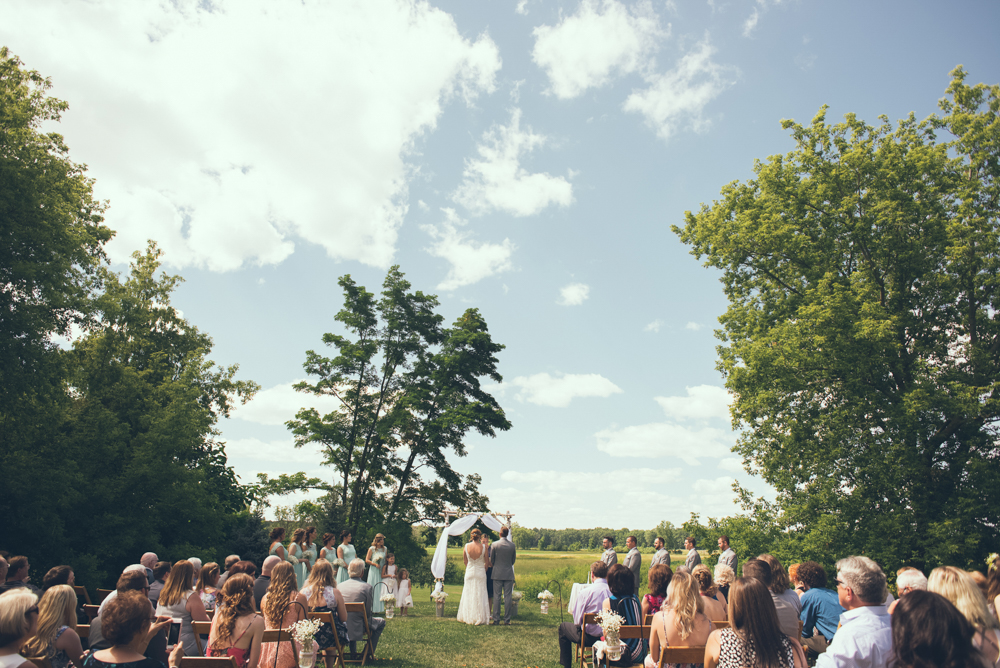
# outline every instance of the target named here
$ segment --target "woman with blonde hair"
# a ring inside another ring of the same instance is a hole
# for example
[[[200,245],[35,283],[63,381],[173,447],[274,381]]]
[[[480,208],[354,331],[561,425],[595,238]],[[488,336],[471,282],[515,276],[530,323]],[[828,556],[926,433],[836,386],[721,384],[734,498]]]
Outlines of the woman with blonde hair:
[[[707,566],[700,564],[692,570],[691,575],[695,582],[703,601],[703,612],[711,621],[727,621],[727,604],[718,599],[719,593],[718,589],[714,583],[712,575]]]
[[[928,579],[927,590],[942,595],[952,603],[974,628],[973,645],[980,650],[991,665],[1000,665],[1000,625],[988,609],[987,602],[980,589],[970,575],[963,570],[950,566],[943,566],[933,570]]]
[[[209,562],[203,566],[200,572],[195,590],[200,597],[204,606],[207,611],[215,609],[217,596],[219,592],[217,585],[220,575],[219,565],[215,562]]]
[[[673,575],[667,590],[667,597],[662,609],[654,615],[651,625],[650,644],[650,651],[644,662],[645,668],[654,668],[658,664],[662,648],[674,646],[704,646],[713,629],[711,621],[704,613],[703,608],[705,600],[691,574],[681,572]],[[679,668],[680,664],[669,664],[675,668]]]
[[[76,609],[77,598],[75,592],[71,586],[63,584],[54,586],[46,590],[38,604],[39,610],[37,629],[34,635],[21,650],[22,655],[32,657],[43,656],[49,659],[52,668],[66,668],[71,664],[77,668],[81,668],[83,661],[83,650],[80,638],[76,631],[77,624]]]
[[[15,588],[0,594],[0,668],[35,668],[33,663],[22,657],[19,653],[24,644],[36,634],[39,618],[38,597],[27,588]]]
[[[184,643],[184,655],[189,656],[198,656],[198,649],[192,624],[193,621],[210,621],[200,597],[193,592],[194,570],[193,564],[187,560],[182,560],[174,564],[160,593],[155,614],[181,620],[179,639]]]
[[[218,597],[218,609],[213,619],[207,647],[206,656],[215,657],[231,657],[236,660],[237,668],[257,668],[261,653],[261,641],[265,626],[264,619],[254,610],[253,579],[244,572],[229,576]]]
[[[264,616],[265,630],[276,629],[287,629],[297,622],[307,617],[307,598],[297,589],[294,569],[290,563],[284,562],[276,565],[271,572],[271,582],[261,602],[261,611]],[[291,645],[287,642],[276,643],[268,642],[262,644],[260,665],[265,668],[295,668],[296,664]]]
[[[348,642],[346,622],[347,616],[345,601],[342,594],[336,587],[336,581],[331,564],[323,560],[319,560],[311,572],[305,587],[301,590],[301,594],[306,597],[309,611],[314,612],[332,612],[334,619],[333,625],[324,622],[315,637],[319,649],[326,649],[335,645],[334,633],[338,634],[341,644]]]
[[[301,589],[305,584],[307,580],[310,568],[308,558],[306,554],[306,530],[302,528],[298,528],[293,531],[291,543],[289,545],[287,561],[293,565],[298,588]]]
[[[387,551],[385,545],[385,538],[383,534],[377,533],[372,542],[371,546],[366,554],[365,561],[369,568],[367,583],[374,588],[382,582],[381,571],[382,565],[385,563]],[[386,609],[380,599],[380,593],[376,593],[372,605],[372,613],[382,613]]]

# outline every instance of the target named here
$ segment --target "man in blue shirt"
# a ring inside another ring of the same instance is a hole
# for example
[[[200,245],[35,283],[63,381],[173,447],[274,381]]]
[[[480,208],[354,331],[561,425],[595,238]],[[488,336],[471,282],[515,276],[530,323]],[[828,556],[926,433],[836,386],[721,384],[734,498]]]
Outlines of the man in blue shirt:
[[[886,597],[886,577],[881,568],[870,558],[862,556],[853,556],[837,561],[837,583],[839,602],[846,611],[840,617],[841,627],[823,655],[818,658],[815,668],[887,668],[893,660],[893,645],[891,619],[884,604]]]
[[[816,562],[808,561],[799,565],[798,578],[805,592],[800,599],[802,606],[800,617],[803,623],[802,633],[804,645],[817,654],[823,654],[836,634],[840,616],[845,611],[839,601],[838,593],[826,588],[827,578],[824,568]]]

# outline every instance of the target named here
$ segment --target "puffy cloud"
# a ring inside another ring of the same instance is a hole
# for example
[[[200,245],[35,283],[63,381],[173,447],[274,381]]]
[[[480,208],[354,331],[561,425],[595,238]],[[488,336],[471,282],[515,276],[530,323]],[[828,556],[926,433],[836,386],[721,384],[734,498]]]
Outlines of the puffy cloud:
[[[560,289],[560,298],[558,304],[566,306],[571,306],[580,305],[589,298],[589,286],[581,283],[572,283]]]
[[[515,8],[515,13],[522,15],[528,15],[527,5],[529,0],[519,0]]]
[[[296,413],[303,407],[313,407],[321,414],[326,414],[334,410],[339,404],[338,400],[330,396],[320,396],[294,391],[293,385],[302,381],[296,380],[259,391],[249,403],[237,407],[232,414],[234,418],[259,424],[283,426],[285,422],[294,418]]]
[[[445,220],[439,225],[426,225],[421,227],[436,241],[427,251],[432,255],[445,259],[452,265],[446,277],[437,287],[440,290],[451,290],[474,283],[484,278],[510,269],[511,265],[510,259],[515,246],[508,238],[499,244],[483,242],[479,243],[469,240],[469,233],[458,228],[466,223],[459,218],[453,209],[444,208]]]
[[[649,323],[645,326],[643,331],[650,332],[658,333],[663,325],[663,321],[659,319]]]
[[[722,458],[718,464],[718,469],[732,473],[744,473],[743,463],[741,459],[737,457]]]
[[[685,324],[685,329],[696,331],[700,331],[704,326],[700,324],[695,322],[689,322]]]
[[[536,41],[532,56],[534,62],[547,73],[550,81],[550,92],[563,100],[575,97],[592,87],[599,87],[609,82],[613,73],[626,74],[650,67],[659,41],[667,35],[650,2],[640,2],[630,7],[616,0],[583,0],[575,14],[563,17],[557,25],[535,27],[534,34]]]
[[[458,95],[470,103],[482,92],[492,92],[501,62],[496,44],[485,34],[473,39],[464,38],[450,15],[425,3],[379,0],[351,3],[287,3],[278,8],[266,0],[180,0],[157,3],[123,3],[105,0],[83,3],[45,3],[19,0],[5,4],[0,40],[24,45],[17,55],[55,80],[55,94],[69,101],[72,109],[60,126],[78,160],[89,164],[98,196],[113,202],[106,221],[119,233],[108,249],[113,259],[122,260],[154,237],[173,266],[195,265],[222,271],[253,263],[277,263],[291,255],[297,238],[323,246],[331,257],[387,267],[393,259],[398,229],[407,210],[408,181],[414,171],[407,161],[416,140],[436,127],[444,103]]]
[[[319,466],[321,459],[316,452],[316,448],[307,446],[302,448],[296,448],[292,438],[265,441],[254,437],[225,440],[227,457],[242,468],[251,468],[256,471],[272,474],[297,472],[305,466],[310,469],[310,474],[316,474],[321,470]]]
[[[744,21],[743,28],[743,37],[749,37],[755,29],[759,20],[759,10],[755,7],[752,14]]]
[[[519,400],[543,406],[556,407],[566,407],[576,397],[607,397],[613,394],[622,393],[622,390],[608,379],[598,374],[563,374],[554,377],[547,373],[541,373],[530,376],[519,376],[510,381],[510,385],[521,388],[517,396]]]
[[[729,420],[729,406],[732,401],[731,395],[722,387],[706,385],[691,387],[686,387],[687,396],[659,397],[654,398],[668,416],[679,420],[716,418],[724,420]]]
[[[632,93],[623,104],[624,111],[641,113],[645,118],[646,122],[660,138],[666,140],[676,131],[685,124],[698,131],[708,126],[708,122],[701,117],[702,109],[730,84],[726,79],[728,69],[712,61],[713,49],[707,39],[684,56],[673,70],[663,73],[656,73],[645,76],[649,87]]]
[[[496,210],[507,212],[520,217],[537,214],[549,205],[569,206],[573,201],[572,186],[564,177],[541,173],[529,173],[521,164],[522,156],[545,144],[547,137],[533,133],[530,128],[520,129],[521,109],[514,108],[509,125],[494,125],[484,133],[483,140],[477,147],[478,158],[466,161],[462,182],[451,198],[477,216]]]
[[[629,426],[622,428],[601,430],[595,434],[598,449],[614,457],[646,457],[651,458],[676,457],[691,465],[698,465],[700,458],[715,458],[722,457],[729,453],[733,440],[732,432],[709,427],[693,428],[665,422]]]

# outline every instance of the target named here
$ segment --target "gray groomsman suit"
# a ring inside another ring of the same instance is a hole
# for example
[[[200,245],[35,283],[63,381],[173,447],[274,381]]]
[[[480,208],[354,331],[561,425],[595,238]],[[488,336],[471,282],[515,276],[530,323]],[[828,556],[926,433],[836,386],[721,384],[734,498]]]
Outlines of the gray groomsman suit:
[[[639,590],[640,578],[641,554],[637,548],[632,548],[626,555],[624,562],[624,565],[632,571],[634,582],[634,592],[637,596]]]
[[[669,567],[671,562],[670,556],[667,550],[665,548],[657,551],[653,556],[650,565],[650,569],[654,566],[662,564]]]
[[[699,554],[696,548],[692,548],[689,552],[685,562],[685,566],[689,573],[693,571],[694,567],[701,564],[701,559]]]
[[[600,561],[606,564],[609,568],[614,565],[618,563],[618,559],[616,551],[612,548],[608,548],[602,555]]]
[[[492,564],[492,578],[494,585],[494,600],[492,618],[494,625],[499,623],[501,604],[501,599],[505,600],[504,611],[504,623],[509,625],[512,612],[512,594],[515,576],[513,566],[516,559],[516,547],[506,536],[493,543],[490,550],[490,560]]]

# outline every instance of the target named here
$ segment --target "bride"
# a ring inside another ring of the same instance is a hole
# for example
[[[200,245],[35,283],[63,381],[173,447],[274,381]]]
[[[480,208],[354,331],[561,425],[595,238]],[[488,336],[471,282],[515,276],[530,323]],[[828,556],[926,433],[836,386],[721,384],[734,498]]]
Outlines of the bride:
[[[471,533],[471,541],[464,546],[463,555],[466,568],[465,578],[457,617],[458,621],[474,625],[484,625],[489,623],[490,616],[487,589],[486,570],[490,565],[488,544],[479,529],[473,529]]]

